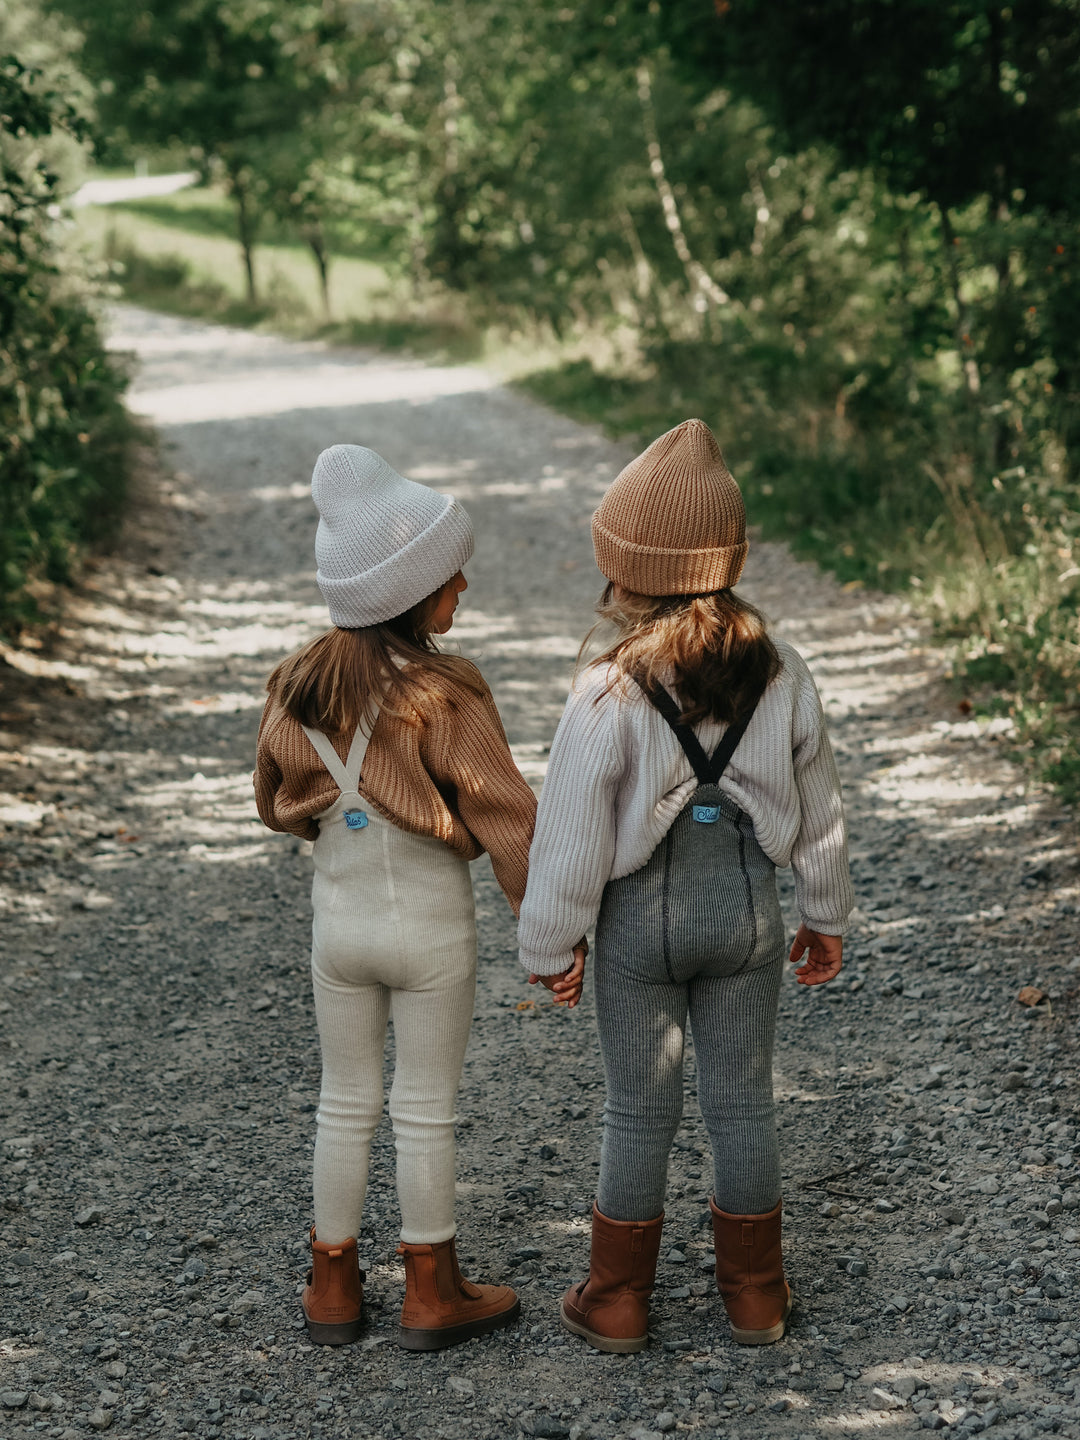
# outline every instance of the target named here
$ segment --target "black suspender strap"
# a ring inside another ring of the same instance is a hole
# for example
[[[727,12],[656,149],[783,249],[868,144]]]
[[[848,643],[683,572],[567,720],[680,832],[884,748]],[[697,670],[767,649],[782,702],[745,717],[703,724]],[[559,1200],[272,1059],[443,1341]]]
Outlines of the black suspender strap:
[[[642,684],[642,688],[646,696],[671,728],[694,770],[700,784],[710,784],[711,762],[693,730],[682,722],[680,709],[668,691],[660,685],[648,688]]]
[[[752,718],[761,697],[757,697],[738,720],[729,725],[711,758],[707,756],[693,730],[682,721],[680,708],[668,691],[660,685],[649,688],[639,682],[644,693],[671,728],[696,774],[699,784],[716,785],[724,773]]]
[[[758,696],[741,717],[730,725],[723,735],[711,760],[712,783],[717,784],[725,771],[741,740],[755,712],[761,696]]]

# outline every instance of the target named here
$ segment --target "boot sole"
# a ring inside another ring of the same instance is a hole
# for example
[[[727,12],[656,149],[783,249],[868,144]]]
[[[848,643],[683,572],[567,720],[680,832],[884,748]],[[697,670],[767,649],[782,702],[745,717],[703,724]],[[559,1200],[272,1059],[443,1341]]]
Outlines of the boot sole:
[[[731,1326],[732,1336],[736,1343],[744,1345],[761,1345],[774,1343],[783,1338],[792,1307],[792,1300],[790,1294],[783,1316],[777,1324],[767,1329],[757,1330],[749,1330]]]
[[[582,1338],[594,1348],[606,1353],[619,1354],[637,1353],[648,1345],[648,1334],[638,1337],[614,1339],[595,1332],[571,1318],[563,1305],[561,1312],[561,1319],[564,1327],[572,1333]]]
[[[351,1344],[359,1339],[361,1331],[361,1322],[359,1318],[353,1321],[330,1324],[313,1321],[305,1316],[306,1326],[309,1338],[313,1343],[337,1346]]]
[[[429,1329],[399,1326],[398,1343],[401,1348],[416,1352],[428,1352],[451,1347],[473,1338],[513,1325],[520,1316],[520,1300],[515,1300],[514,1304],[507,1310],[494,1315],[454,1326]]]

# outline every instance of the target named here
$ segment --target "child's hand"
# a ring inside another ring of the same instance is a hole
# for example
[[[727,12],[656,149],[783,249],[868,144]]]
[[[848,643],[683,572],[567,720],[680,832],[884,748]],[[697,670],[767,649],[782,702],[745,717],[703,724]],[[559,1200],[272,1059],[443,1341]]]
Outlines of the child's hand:
[[[796,964],[806,955],[805,963],[795,972],[798,983],[805,985],[814,985],[828,982],[839,973],[842,962],[842,937],[818,933],[801,924],[799,928],[789,954],[790,962]]]
[[[538,981],[553,993],[555,1005],[565,1004],[569,1008],[576,1008],[582,994],[585,962],[588,949],[587,943],[584,938],[574,948],[574,963],[565,972],[541,976],[534,973],[529,975],[529,983],[535,985]]]

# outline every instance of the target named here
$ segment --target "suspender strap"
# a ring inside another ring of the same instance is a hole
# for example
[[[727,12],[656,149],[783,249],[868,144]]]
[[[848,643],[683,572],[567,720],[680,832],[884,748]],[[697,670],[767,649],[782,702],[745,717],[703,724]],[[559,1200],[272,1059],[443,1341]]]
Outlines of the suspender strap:
[[[304,726],[303,730],[328,771],[343,793],[355,793],[358,788],[364,759],[370,736],[358,725],[351,742],[347,759],[343,765],[326,733]]]
[[[682,721],[680,709],[671,695],[664,687],[657,685],[652,688],[641,687],[649,700],[669,725],[694,770],[700,785],[714,783],[711,779],[711,767],[709,759],[693,730]]]
[[[711,769],[713,773],[712,784],[717,784],[727,767],[744,735],[755,712],[761,697],[758,696],[739,719],[732,723],[724,733],[711,760]]]
[[[693,730],[681,720],[681,712],[674,699],[664,687],[657,685],[650,689],[642,685],[643,692],[671,728],[691,765],[700,785],[716,785],[724,773],[752,718],[761,697],[757,697],[740,718],[728,726],[711,758],[707,756]]]

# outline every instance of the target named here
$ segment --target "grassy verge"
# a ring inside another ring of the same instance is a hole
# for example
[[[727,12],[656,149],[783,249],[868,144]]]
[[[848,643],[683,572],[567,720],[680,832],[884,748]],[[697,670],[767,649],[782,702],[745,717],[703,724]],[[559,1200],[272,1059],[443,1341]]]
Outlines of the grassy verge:
[[[253,305],[248,299],[240,250],[232,233],[232,214],[224,198],[210,190],[194,189],[171,196],[102,207],[88,206],[77,214],[75,238],[93,257],[110,263],[116,285],[126,300],[165,312],[231,324],[268,328],[298,338],[320,338],[336,343],[412,349],[453,359],[474,358],[482,349],[482,334],[469,318],[462,303],[445,296],[417,296],[376,262],[357,255],[335,256],[330,269],[331,315],[324,312],[316,268],[307,249],[276,230],[254,250],[259,300]]]

